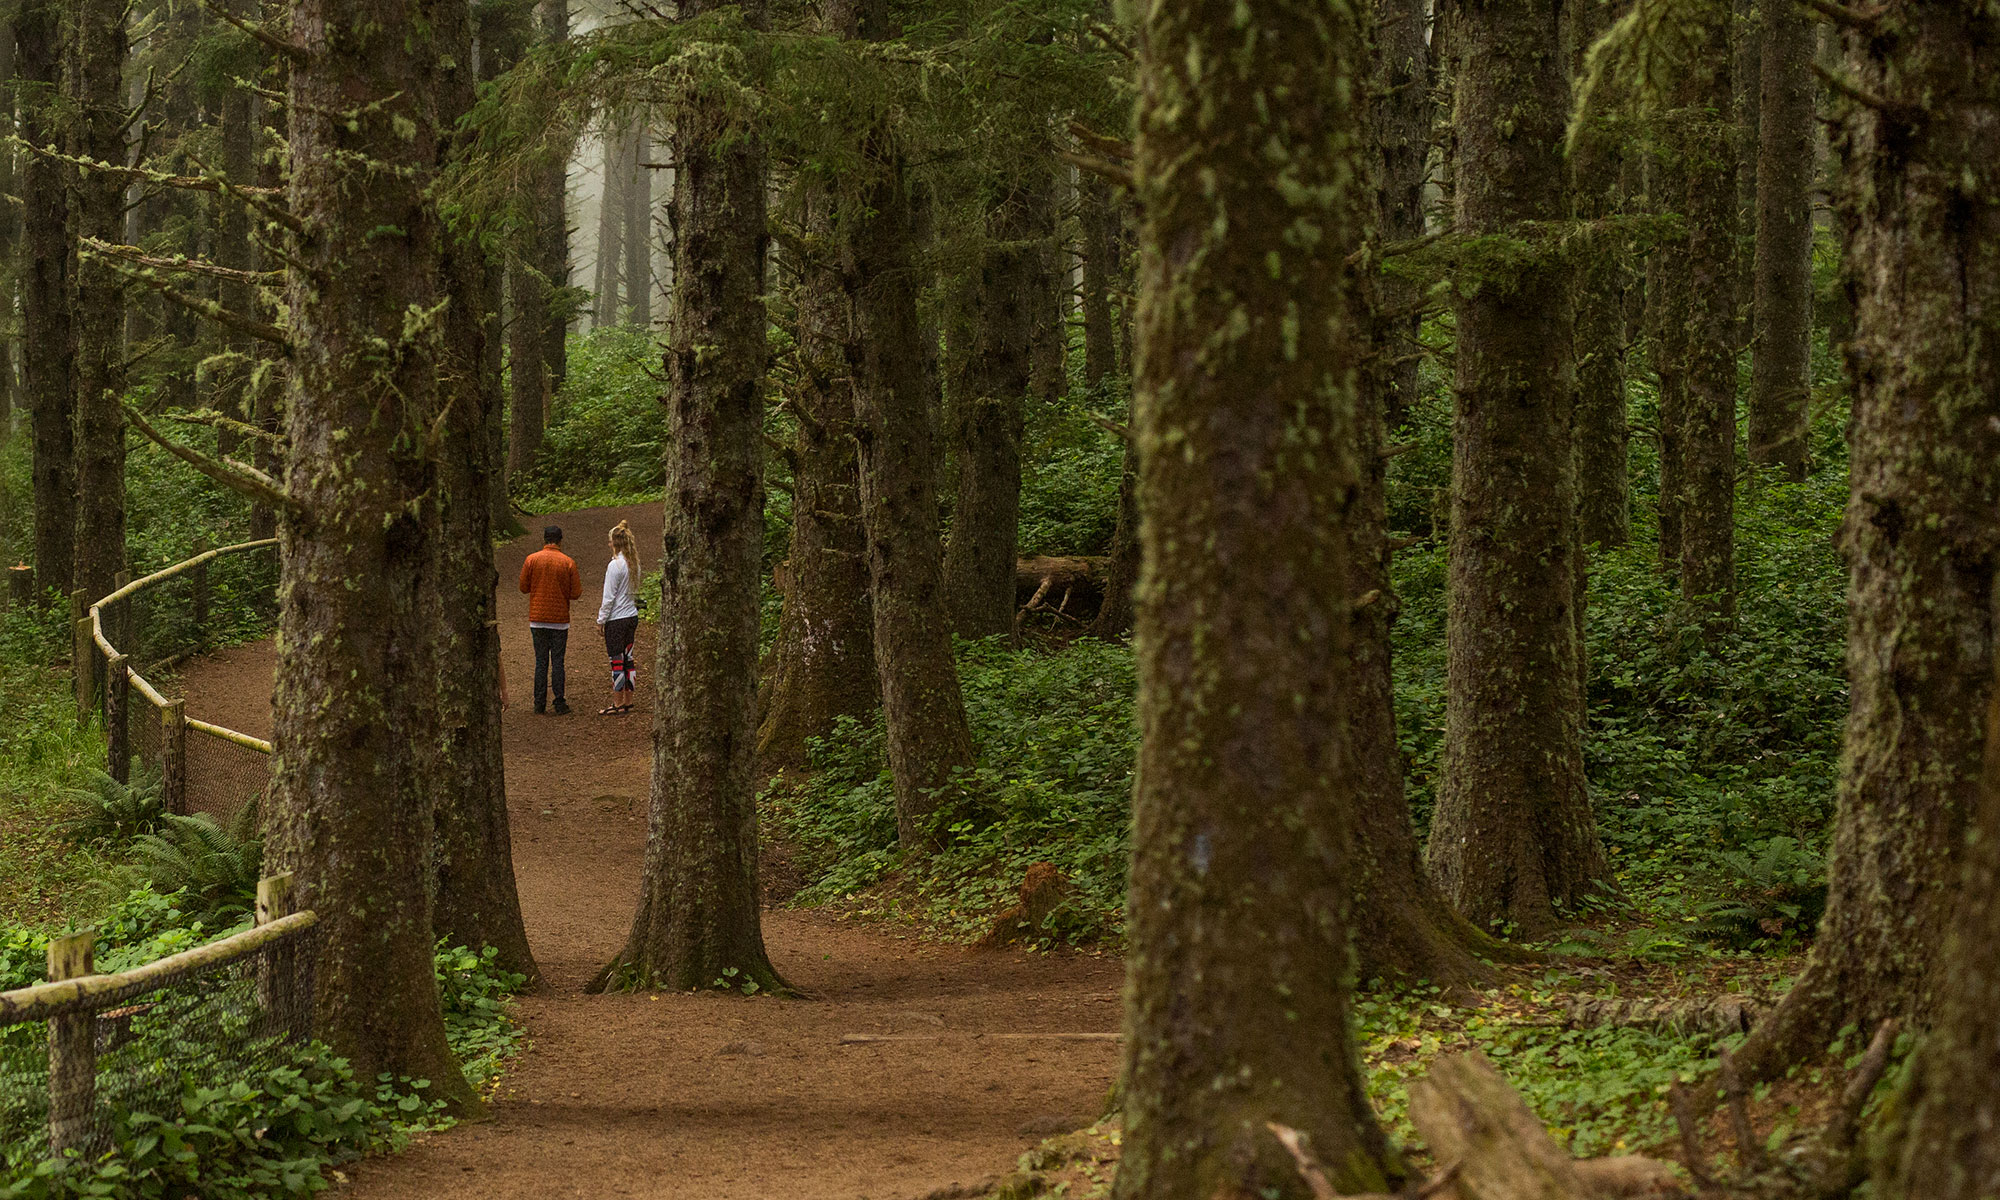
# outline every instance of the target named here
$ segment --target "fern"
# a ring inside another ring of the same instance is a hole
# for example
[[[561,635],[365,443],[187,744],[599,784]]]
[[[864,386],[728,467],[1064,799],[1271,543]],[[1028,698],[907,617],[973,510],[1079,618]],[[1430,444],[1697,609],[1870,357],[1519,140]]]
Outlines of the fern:
[[[108,843],[116,846],[158,830],[165,815],[160,777],[138,771],[136,761],[132,784],[121,784],[106,772],[92,769],[87,786],[67,790],[67,814],[60,827],[65,838],[79,845]]]
[[[149,883],[158,894],[180,893],[182,911],[213,929],[235,924],[253,911],[262,867],[262,841],[258,834],[257,804],[245,804],[226,828],[205,814],[164,817],[160,832],[139,837],[132,843],[133,863],[129,869],[134,883]]]

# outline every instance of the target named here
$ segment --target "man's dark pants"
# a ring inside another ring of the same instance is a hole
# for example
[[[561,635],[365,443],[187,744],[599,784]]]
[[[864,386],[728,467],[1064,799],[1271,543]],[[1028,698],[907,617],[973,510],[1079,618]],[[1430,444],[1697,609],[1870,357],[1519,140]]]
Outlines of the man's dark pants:
[[[545,711],[550,686],[552,682],[555,702],[559,705],[565,704],[565,660],[568,631],[564,629],[531,628],[535,658],[533,692],[535,712]]]

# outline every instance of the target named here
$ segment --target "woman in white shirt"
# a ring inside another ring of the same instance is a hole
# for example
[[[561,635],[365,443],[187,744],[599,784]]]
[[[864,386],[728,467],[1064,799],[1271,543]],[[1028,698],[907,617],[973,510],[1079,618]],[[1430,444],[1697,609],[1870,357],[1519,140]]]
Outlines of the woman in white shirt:
[[[636,540],[628,522],[622,521],[608,533],[612,556],[606,570],[602,599],[597,622],[604,632],[612,677],[612,703],[598,715],[624,715],[633,712],[636,689],[636,666],[634,647],[638,616],[634,590],[641,576]]]

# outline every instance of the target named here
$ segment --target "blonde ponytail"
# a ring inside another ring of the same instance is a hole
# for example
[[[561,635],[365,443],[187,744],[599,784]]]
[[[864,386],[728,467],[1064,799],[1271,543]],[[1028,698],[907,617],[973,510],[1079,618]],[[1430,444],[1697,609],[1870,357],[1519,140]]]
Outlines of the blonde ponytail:
[[[608,532],[614,552],[625,559],[632,578],[632,587],[636,594],[641,571],[636,538],[627,521],[622,520]]]

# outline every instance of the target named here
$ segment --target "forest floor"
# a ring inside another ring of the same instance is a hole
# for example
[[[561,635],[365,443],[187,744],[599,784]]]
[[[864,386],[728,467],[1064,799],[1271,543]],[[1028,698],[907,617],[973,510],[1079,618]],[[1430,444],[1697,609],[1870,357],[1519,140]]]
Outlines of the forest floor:
[[[405,1154],[350,1166],[343,1194],[362,1200],[426,1197],[795,1197],[897,1200],[971,1188],[1011,1168],[1021,1151],[1097,1117],[1118,1066],[1116,1043],[1017,1036],[1117,1031],[1122,967],[1117,959],[1073,953],[972,952],[784,907],[783,864],[769,864],[764,929],[774,965],[806,998],[677,993],[585,996],[584,984],[623,945],[638,896],[651,762],[651,631],[642,626],[640,711],[627,717],[598,717],[608,681],[594,616],[605,563],[604,530],[629,519],[643,547],[660,545],[660,507],[594,509],[528,520],[531,531],[558,522],[584,577],[567,653],[571,718],[533,715],[526,599],[514,586],[524,555],[540,546],[534,534],[501,547],[499,609],[512,705],[505,718],[508,798],[523,916],[545,983],[517,1006],[529,1041],[500,1082],[488,1120],[421,1137]],[[190,664],[185,679],[190,715],[256,734],[268,732],[272,649],[268,639]],[[850,1034],[901,1035],[890,1040],[843,1044]]]

